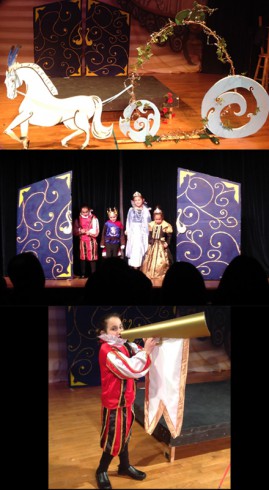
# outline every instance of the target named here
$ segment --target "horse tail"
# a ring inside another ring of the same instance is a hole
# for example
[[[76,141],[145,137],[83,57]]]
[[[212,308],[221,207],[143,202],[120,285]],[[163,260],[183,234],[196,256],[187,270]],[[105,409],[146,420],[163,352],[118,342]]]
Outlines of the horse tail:
[[[101,122],[102,106],[102,100],[97,96],[92,96],[92,98],[95,108],[94,117],[93,115],[91,131],[93,136],[98,139],[103,139],[107,138],[111,136],[113,131],[113,122],[110,127],[103,126]]]

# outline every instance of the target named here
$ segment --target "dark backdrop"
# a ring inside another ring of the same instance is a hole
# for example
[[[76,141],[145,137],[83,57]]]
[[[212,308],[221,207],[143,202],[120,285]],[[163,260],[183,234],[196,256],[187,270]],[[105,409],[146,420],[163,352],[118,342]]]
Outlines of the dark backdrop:
[[[178,142],[178,149],[153,151],[149,149],[133,151],[100,150],[96,151],[29,151],[1,151],[0,176],[0,213],[1,223],[0,234],[1,274],[6,276],[8,260],[16,253],[16,213],[18,189],[31,183],[69,170],[73,170],[73,220],[78,213],[81,203],[88,202],[98,217],[101,229],[107,217],[105,212],[108,206],[120,206],[120,184],[122,176],[123,215],[119,218],[125,222],[133,192],[138,191],[144,194],[149,206],[153,208],[158,204],[163,208],[166,220],[175,227],[177,214],[176,201],[177,167],[180,167],[208,174],[241,183],[242,211],[242,225],[241,236],[242,252],[257,258],[269,275],[269,176],[268,151],[258,151],[180,150]],[[172,252],[175,258],[175,234],[172,244]]]
[[[208,16],[206,22],[209,27],[225,40],[227,46],[227,50],[233,61],[236,74],[245,74],[250,77],[254,76],[260,50],[259,39],[259,16],[262,16],[263,26],[269,26],[269,17],[268,0],[246,0],[242,1],[234,0],[208,0],[207,4],[210,8],[217,9],[211,16]],[[210,43],[207,45],[207,38],[203,34],[203,39],[204,43],[202,61],[202,71],[206,73],[213,73],[228,74],[230,66],[228,63],[224,64],[218,60],[214,43],[214,38],[210,37]]]

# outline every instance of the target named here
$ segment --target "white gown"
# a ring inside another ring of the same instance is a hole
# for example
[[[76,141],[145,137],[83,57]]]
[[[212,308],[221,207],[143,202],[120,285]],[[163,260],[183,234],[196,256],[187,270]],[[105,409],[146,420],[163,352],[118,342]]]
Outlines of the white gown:
[[[126,257],[128,257],[128,264],[133,267],[140,267],[144,259],[145,254],[148,248],[148,236],[149,230],[148,225],[151,220],[150,210],[144,203],[141,209],[134,206],[130,208],[127,215],[126,226],[127,238],[126,253]]]

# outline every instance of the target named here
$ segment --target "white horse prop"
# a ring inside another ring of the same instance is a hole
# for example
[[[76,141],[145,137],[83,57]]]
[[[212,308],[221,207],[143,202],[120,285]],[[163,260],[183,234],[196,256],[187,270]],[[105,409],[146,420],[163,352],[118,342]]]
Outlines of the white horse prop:
[[[19,92],[25,97],[19,108],[19,113],[4,132],[12,138],[21,143],[24,149],[29,148],[28,131],[29,124],[48,127],[63,123],[68,129],[75,130],[72,134],[61,140],[61,144],[66,147],[69,140],[81,134],[85,133],[85,140],[80,148],[83,149],[89,144],[90,136],[90,125],[89,121],[93,116],[91,127],[92,134],[95,138],[102,139],[110,137],[113,132],[113,124],[108,127],[102,125],[101,120],[102,107],[104,103],[112,100],[129,88],[129,86],[119,94],[103,102],[97,95],[87,96],[75,96],[61,99],[53,96],[58,94],[57,89],[41,68],[36,63],[17,63],[16,58],[19,48],[13,46],[10,51],[8,59],[8,68],[6,75],[5,83],[7,88],[7,97],[14,100]],[[26,94],[22,93],[17,90],[23,83],[25,81],[26,89]],[[20,138],[12,131],[20,125],[21,136]]]

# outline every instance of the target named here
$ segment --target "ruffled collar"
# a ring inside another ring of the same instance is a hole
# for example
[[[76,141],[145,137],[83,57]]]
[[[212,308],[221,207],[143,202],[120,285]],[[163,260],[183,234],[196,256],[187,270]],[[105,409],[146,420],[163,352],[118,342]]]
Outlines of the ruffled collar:
[[[102,334],[99,336],[98,337],[105,342],[106,342],[110,345],[119,346],[125,345],[124,344],[127,340],[128,339],[123,339],[119,337],[117,337],[113,335],[106,334]]]

